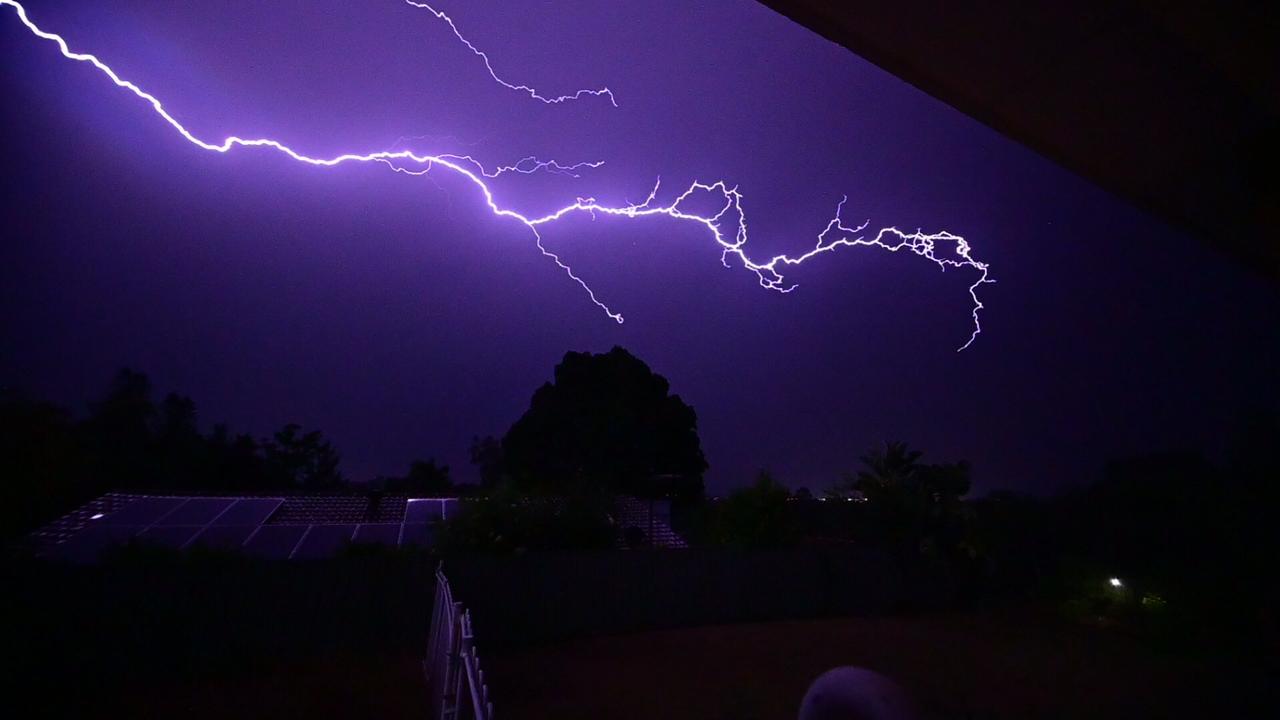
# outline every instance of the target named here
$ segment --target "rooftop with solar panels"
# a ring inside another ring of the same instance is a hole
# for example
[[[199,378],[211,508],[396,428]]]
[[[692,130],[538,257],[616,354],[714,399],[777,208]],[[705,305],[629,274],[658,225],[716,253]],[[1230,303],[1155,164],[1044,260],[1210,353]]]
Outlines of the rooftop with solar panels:
[[[377,494],[320,494],[268,496],[201,496],[117,493],[105,494],[36,531],[31,537],[36,553],[44,556],[82,562],[97,560],[108,549],[132,543],[144,543],[176,550],[208,549],[237,551],[268,559],[317,559],[334,556],[348,545],[359,544],[401,548],[432,548],[438,525],[457,509],[457,498],[418,498]]]
[[[180,551],[193,550],[238,551],[253,557],[282,560],[322,559],[335,556],[351,545],[428,550],[434,547],[440,524],[460,511],[458,497],[412,497],[375,492],[363,493],[252,495],[241,496],[110,492],[34,531],[28,545],[40,556],[76,562],[96,562],[106,551],[133,544],[148,545]],[[686,548],[686,541],[669,526],[669,503],[654,503],[618,496],[613,520],[619,531],[618,547],[627,548],[626,530],[638,529],[651,547]]]

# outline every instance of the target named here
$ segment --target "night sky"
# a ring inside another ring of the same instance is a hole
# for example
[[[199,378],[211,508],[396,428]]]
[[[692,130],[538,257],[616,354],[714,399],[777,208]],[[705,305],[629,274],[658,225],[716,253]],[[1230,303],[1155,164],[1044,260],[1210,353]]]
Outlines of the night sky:
[[[545,228],[544,238],[627,322],[618,326],[536,248],[527,227],[491,215],[473,185],[446,172],[407,178],[377,164],[315,169],[261,148],[213,154],[191,146],[140,100],[26,31],[11,8],[0,7],[0,143],[4,212],[0,249],[0,382],[78,409],[102,394],[115,370],[126,365],[149,373],[159,393],[177,389],[198,401],[202,420],[264,435],[289,421],[324,430],[344,453],[343,469],[355,479],[402,472],[411,459],[435,457],[472,480],[466,449],[472,435],[503,434],[567,350],[604,351],[620,343],[646,361],[697,409],[712,492],[724,492],[766,467],[791,486],[826,487],[881,439],[903,439],[936,460],[970,459],[978,491],[1005,486],[1039,493],[1096,478],[1108,457],[1185,446],[1221,452],[1243,409],[1279,406],[1280,294],[1271,282],[751,0],[663,0],[646,3],[439,1],[504,78],[556,95],[607,85],[618,98],[545,105],[494,83],[480,62],[432,15],[397,2],[32,2],[31,19],[159,97],[176,117],[202,138],[271,137],[316,156],[406,147],[425,153],[466,153],[497,166],[526,156],[607,163],[577,179],[553,175],[504,177],[491,184],[501,202],[533,215],[590,196],[615,204],[642,201],[659,175],[667,189],[723,178],[745,192],[753,258],[809,250],[845,194],[847,221],[962,234],[999,283],[981,287],[983,332],[969,349],[972,271],[941,271],[922,257],[873,249],[843,249],[788,272],[800,287],[788,296],[761,289],[751,272],[721,267],[719,250],[704,228],[672,220],[575,217]]]

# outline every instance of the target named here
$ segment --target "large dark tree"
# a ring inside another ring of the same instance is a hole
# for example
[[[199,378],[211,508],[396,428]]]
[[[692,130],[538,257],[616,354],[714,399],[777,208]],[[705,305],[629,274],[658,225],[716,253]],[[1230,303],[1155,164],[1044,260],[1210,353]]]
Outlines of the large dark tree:
[[[529,408],[501,441],[505,470],[519,488],[574,495],[597,489],[641,495],[670,494],[681,498],[701,495],[702,477],[707,465],[700,447],[694,409],[671,392],[668,381],[620,346],[604,354],[569,352],[555,369],[554,380],[535,391]]]

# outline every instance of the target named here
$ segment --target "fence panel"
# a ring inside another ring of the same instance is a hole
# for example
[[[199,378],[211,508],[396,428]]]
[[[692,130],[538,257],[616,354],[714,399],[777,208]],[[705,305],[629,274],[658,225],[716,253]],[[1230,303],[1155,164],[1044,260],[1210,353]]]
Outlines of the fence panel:
[[[470,613],[453,597],[452,590],[441,566],[436,571],[436,590],[426,654],[423,663],[424,672],[431,697],[432,714],[436,720],[492,720],[493,707],[473,639]]]

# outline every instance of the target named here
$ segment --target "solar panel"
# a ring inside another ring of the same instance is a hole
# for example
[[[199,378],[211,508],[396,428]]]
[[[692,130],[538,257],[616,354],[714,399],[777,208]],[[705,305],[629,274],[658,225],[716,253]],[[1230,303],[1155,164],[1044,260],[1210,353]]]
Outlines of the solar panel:
[[[78,561],[96,562],[107,549],[133,541],[177,549],[205,548],[241,551],[260,558],[327,558],[337,555],[349,543],[430,548],[435,542],[439,523],[458,509],[455,499],[346,494],[292,495],[287,498],[269,497],[154,496],[108,493],[31,534],[38,554]]]
[[[337,554],[340,549],[350,542],[357,526],[353,525],[311,525],[309,531],[291,556],[295,559],[315,559],[331,557]]]
[[[417,547],[428,548],[433,546],[435,541],[435,529],[434,525],[423,523],[406,523],[403,527],[403,532],[401,538],[401,545],[407,547]]]
[[[243,548],[246,553],[264,558],[279,559],[288,559],[309,526],[293,525],[261,525],[257,530],[245,543]]]
[[[202,526],[211,522],[232,505],[235,500],[227,498],[191,498],[175,510],[160,519],[156,524],[167,526]]]
[[[217,525],[258,525],[264,522],[281,504],[282,500],[278,498],[243,498],[238,500],[228,509],[215,519]]]
[[[353,542],[365,544],[382,544],[394,547],[398,544],[401,528],[401,524],[362,524],[357,527]]]
[[[199,526],[154,526],[145,530],[136,537],[138,541],[175,549],[181,549],[203,528]]]
[[[162,497],[141,497],[126,505],[121,509],[103,518],[100,522],[107,525],[147,526],[157,522],[184,502],[184,498]]]
[[[403,520],[407,523],[420,523],[433,521],[441,519],[443,510],[442,501],[434,499],[410,499],[407,504]]]
[[[197,547],[210,549],[227,550],[240,549],[244,542],[258,527],[251,525],[239,525],[229,526],[215,525],[206,528],[192,540],[188,547],[193,548]]]

